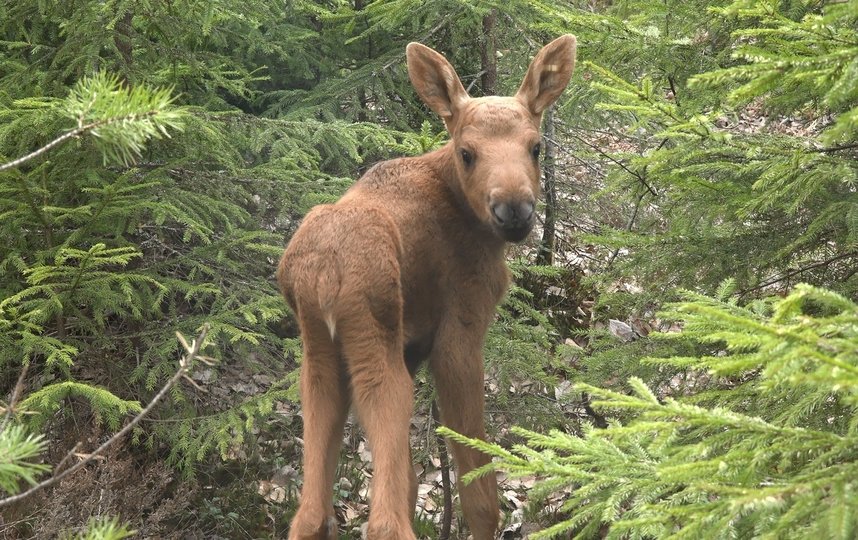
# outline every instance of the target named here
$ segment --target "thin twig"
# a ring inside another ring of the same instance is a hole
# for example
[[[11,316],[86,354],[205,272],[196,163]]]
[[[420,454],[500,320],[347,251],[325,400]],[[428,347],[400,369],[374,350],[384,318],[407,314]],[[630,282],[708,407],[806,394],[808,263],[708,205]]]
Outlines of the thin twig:
[[[444,512],[439,536],[439,540],[448,540],[450,537],[453,508],[452,497],[452,491],[450,471],[450,461],[447,451],[446,442],[443,441],[439,446],[439,457],[441,468],[441,475],[443,495],[444,500],[443,505]]]
[[[471,81],[466,89],[466,93],[470,94],[470,92],[480,78],[481,76],[488,72],[486,71],[488,70],[483,70],[473,76],[474,77],[472,81]]]
[[[4,431],[11,418],[13,412],[22,392],[25,378],[29,367],[29,363],[25,363],[15,385],[10,401],[6,409],[5,415],[2,423],[0,423],[0,431]]]
[[[44,153],[69,139],[77,137],[85,132],[101,125],[101,123],[98,122],[80,127],[64,134],[31,153],[4,164],[0,165],[0,171],[14,168]]]
[[[781,276],[752,287],[742,290],[737,293],[739,297],[743,296],[750,292],[755,291],[780,282],[794,276],[816,268],[825,266],[842,259],[853,257],[858,257],[858,251],[852,251],[847,253],[841,254],[822,261],[818,261],[798,269],[790,271]]]
[[[567,134],[580,141],[598,153],[603,157],[614,163],[631,175],[638,179],[647,190],[655,197],[659,196],[658,192],[652,187],[640,173],[631,169],[621,161],[615,158],[600,148],[574,133],[567,131]],[[666,139],[658,146],[657,150],[662,148],[666,142]]]
[[[450,16],[442,18],[440,22],[426,33],[418,40],[421,42],[425,42],[448,23]],[[398,54],[394,55],[393,59],[383,66],[380,71],[383,72],[401,61],[405,54],[404,50]]]
[[[838,146],[818,148],[806,149],[805,151],[809,153],[829,153],[858,148],[858,143],[851,143]]]
[[[679,99],[678,94],[676,90],[675,83],[673,76],[668,76],[668,80],[673,98],[674,99],[677,106],[679,106]]]
[[[450,473],[450,463],[447,451],[446,442],[441,436],[436,435],[438,443],[443,496],[444,501],[443,506],[443,513],[441,525],[441,530],[438,537],[439,540],[446,540],[450,539],[452,515],[452,491]],[[436,401],[432,401],[432,415],[436,424],[440,424],[440,419]]]
[[[54,469],[54,473],[61,471],[68,460],[72,457],[77,454],[77,451],[81,445],[81,441],[77,441],[74,445],[61,460]]]
[[[631,232],[640,209],[643,199],[647,193],[644,189],[640,194],[633,208],[633,212],[628,221],[626,228],[626,232]],[[611,268],[614,261],[619,253],[620,249],[619,247],[614,250],[607,263],[606,268],[607,269]]]
[[[599,428],[604,429],[608,427],[608,423],[605,417],[592,408],[589,395],[586,393],[582,393],[582,401],[583,407],[585,411],[592,419],[595,426]]]
[[[144,409],[139,412],[125,427],[116,433],[84,459],[73,466],[32,487],[26,491],[0,500],[0,508],[24,499],[58,482],[67,476],[77,471],[102,454],[107,448],[130,432],[143,418],[152,411],[155,406],[180,379],[188,373],[194,360],[198,358],[199,352],[204,342],[209,326],[205,324],[198,337],[189,345],[177,331],[177,336],[186,350],[186,354],[179,361],[179,369],[165,384]],[[67,455],[61,464],[69,457]]]
[[[572,158],[581,165],[585,167],[595,174],[604,177],[604,173],[599,170],[587,161],[578,156],[564,145],[559,142],[557,138],[553,138],[546,136],[543,132],[543,138],[554,145],[557,149],[561,151],[567,156]]]

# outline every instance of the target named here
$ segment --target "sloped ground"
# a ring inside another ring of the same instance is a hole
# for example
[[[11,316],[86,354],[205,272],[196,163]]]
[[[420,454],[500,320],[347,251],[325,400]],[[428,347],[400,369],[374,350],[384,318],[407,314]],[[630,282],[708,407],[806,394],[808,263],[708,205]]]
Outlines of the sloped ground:
[[[163,451],[148,450],[127,440],[115,445],[103,456],[70,477],[5,512],[0,523],[0,539],[45,538],[82,530],[91,516],[117,516],[130,524],[140,538],[284,538],[300,489],[301,440],[293,434],[300,433],[300,409],[295,403],[279,402],[273,421],[254,430],[246,445],[231,450],[227,460],[213,459],[199,465],[195,478],[185,478],[163,463]],[[419,483],[416,528],[421,538],[437,538],[444,510],[439,440],[434,432],[436,423],[425,400],[419,400],[412,424],[412,444]],[[353,420],[348,421],[335,494],[337,515],[345,538],[360,538],[369,511],[370,449]],[[71,402],[76,414],[62,416],[70,420],[52,428],[53,445],[45,461],[56,464],[80,440],[79,456],[86,454],[107,439],[111,434],[92,424],[86,405]],[[227,365],[213,380],[203,371],[196,374],[197,383],[206,390],[205,397],[235,404],[266,389],[275,378],[265,374],[249,374]],[[510,522],[504,524],[503,538],[522,538],[536,526],[528,523],[535,516],[526,510],[527,492],[536,479],[510,479],[500,474],[501,505]],[[510,422],[506,415],[498,411],[488,423],[502,440]],[[449,472],[454,490],[453,538],[467,538],[467,533],[456,534],[459,516],[455,472]],[[519,391],[534,391],[524,382]]]

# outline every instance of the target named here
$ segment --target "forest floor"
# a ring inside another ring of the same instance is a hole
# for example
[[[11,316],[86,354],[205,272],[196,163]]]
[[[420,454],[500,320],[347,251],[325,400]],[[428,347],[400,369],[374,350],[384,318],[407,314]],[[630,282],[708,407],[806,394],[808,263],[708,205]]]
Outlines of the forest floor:
[[[185,477],[165,464],[163,453],[123,440],[89,466],[7,511],[0,521],[0,539],[49,538],[82,530],[91,516],[113,515],[130,523],[138,538],[284,538],[300,487],[301,439],[297,428],[301,412],[298,404],[278,402],[274,421],[252,430],[254,439],[228,451],[225,459],[215,458],[199,464],[193,477]],[[427,400],[418,399],[411,430],[414,466],[418,479],[418,510],[414,525],[421,538],[437,538],[445,512],[439,439],[433,431],[437,424]],[[335,507],[343,538],[361,538],[369,509],[369,483],[372,473],[370,448],[353,418],[349,418],[336,482]],[[275,373],[248,373],[232,366],[223,366],[215,377],[208,368],[194,373],[195,381],[206,389],[205,400],[236,404],[264,391],[275,379]],[[501,535],[505,539],[523,538],[538,527],[534,512],[527,509],[527,493],[537,480],[531,477],[513,479],[498,473],[502,510],[506,518]],[[68,422],[54,426],[50,433],[54,441],[47,462],[58,463],[73,445],[82,440],[81,456],[111,435],[92,423],[79,423],[79,418],[87,418],[87,407],[81,402]],[[452,538],[467,538],[467,532],[456,533],[461,518],[456,491],[456,471],[450,471],[453,493]],[[494,432],[507,432],[510,420],[501,413],[489,421]],[[559,498],[539,507],[541,513],[559,509]],[[569,415],[582,414],[570,406]]]

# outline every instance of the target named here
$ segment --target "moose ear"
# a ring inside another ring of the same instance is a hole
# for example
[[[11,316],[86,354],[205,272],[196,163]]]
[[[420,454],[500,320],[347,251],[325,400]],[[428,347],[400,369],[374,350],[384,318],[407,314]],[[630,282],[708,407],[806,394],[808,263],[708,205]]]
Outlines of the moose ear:
[[[576,40],[575,36],[567,34],[551,42],[542,48],[531,63],[516,96],[522,102],[526,105],[533,115],[538,116],[556,100],[567,86],[574,69],[576,54]]]
[[[437,114],[445,121],[449,129],[451,121],[458,110],[470,99],[452,66],[442,55],[430,48],[418,43],[410,43],[406,49],[406,54],[409,77],[420,98]]]

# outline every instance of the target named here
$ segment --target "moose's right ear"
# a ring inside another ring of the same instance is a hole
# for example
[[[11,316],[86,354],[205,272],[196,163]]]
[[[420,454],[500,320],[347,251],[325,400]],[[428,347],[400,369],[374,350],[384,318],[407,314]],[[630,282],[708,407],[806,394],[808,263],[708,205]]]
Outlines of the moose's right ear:
[[[470,99],[452,66],[442,55],[430,48],[418,43],[412,42],[406,47],[406,54],[409,77],[420,98],[437,114],[444,120],[449,130],[453,118],[465,103]]]

